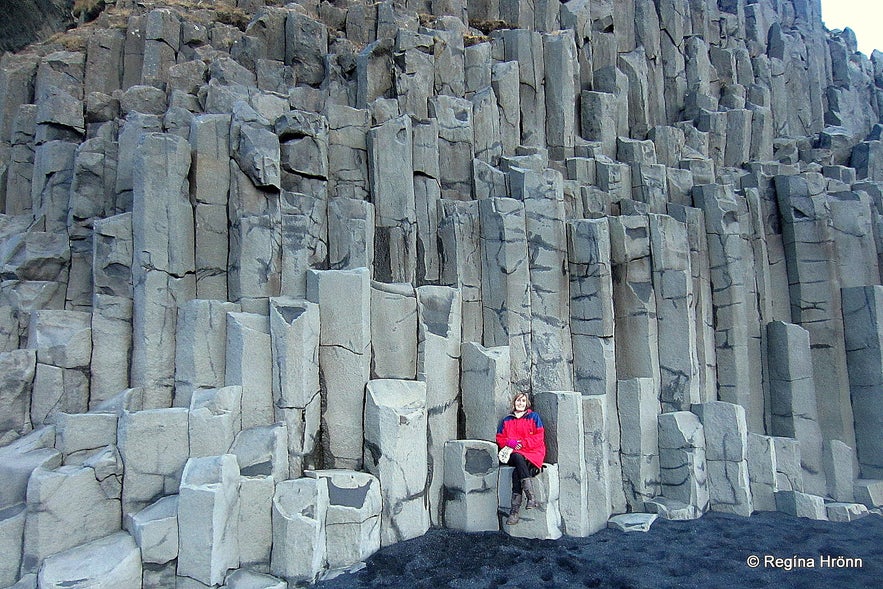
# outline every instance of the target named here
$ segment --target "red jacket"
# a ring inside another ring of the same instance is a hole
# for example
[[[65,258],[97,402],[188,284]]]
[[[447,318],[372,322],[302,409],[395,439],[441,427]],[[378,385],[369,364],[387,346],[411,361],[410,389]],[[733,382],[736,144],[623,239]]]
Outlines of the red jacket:
[[[520,418],[516,418],[514,414],[507,415],[501,422],[498,428],[496,439],[497,444],[501,448],[505,446],[515,447],[519,442],[522,446],[514,452],[521,454],[530,462],[538,468],[542,468],[546,452],[544,436],[544,426],[538,413],[529,410]]]

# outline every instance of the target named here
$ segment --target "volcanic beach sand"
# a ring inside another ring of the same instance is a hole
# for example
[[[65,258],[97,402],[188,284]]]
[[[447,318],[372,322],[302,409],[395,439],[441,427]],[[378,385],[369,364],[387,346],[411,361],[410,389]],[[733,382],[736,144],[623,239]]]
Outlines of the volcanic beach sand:
[[[546,541],[512,538],[500,533],[465,533],[435,528],[421,537],[382,549],[368,560],[363,570],[318,583],[320,589],[407,588],[446,589],[537,589],[597,587],[659,589],[681,587],[723,588],[774,587],[826,588],[880,587],[883,579],[883,517],[873,514],[856,522],[840,523],[804,519],[766,511],[747,518],[711,512],[698,520],[685,522],[657,520],[648,533],[604,530],[589,537]],[[763,565],[766,555],[783,560],[779,568]],[[832,564],[853,564],[843,568],[825,567],[821,557],[833,557]],[[753,569],[746,563],[751,555],[759,557],[760,565]],[[853,563],[835,560],[838,556],[853,559]],[[791,558],[792,570],[783,569]]]

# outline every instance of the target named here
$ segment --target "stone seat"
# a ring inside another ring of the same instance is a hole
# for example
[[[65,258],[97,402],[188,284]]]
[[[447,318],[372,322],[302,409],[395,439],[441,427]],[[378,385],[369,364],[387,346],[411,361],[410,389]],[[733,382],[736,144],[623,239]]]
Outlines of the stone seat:
[[[528,510],[521,507],[519,522],[512,526],[505,524],[505,517],[511,506],[512,489],[511,485],[513,466],[499,466],[498,493],[499,514],[501,521],[501,528],[506,534],[516,537],[543,539],[556,539],[562,537],[561,522],[561,517],[559,509],[559,489],[558,466],[553,463],[544,463],[542,469],[534,478],[535,482],[534,487],[540,507],[535,509]]]

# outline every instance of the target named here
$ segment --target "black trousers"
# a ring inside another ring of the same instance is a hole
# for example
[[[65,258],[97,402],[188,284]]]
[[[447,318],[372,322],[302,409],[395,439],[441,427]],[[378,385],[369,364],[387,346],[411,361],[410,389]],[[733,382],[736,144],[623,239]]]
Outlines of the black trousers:
[[[517,452],[513,452],[509,460],[508,464],[514,467],[512,475],[512,490],[513,494],[522,494],[522,479],[529,478],[535,476],[539,473],[539,469],[531,463],[521,454]]]

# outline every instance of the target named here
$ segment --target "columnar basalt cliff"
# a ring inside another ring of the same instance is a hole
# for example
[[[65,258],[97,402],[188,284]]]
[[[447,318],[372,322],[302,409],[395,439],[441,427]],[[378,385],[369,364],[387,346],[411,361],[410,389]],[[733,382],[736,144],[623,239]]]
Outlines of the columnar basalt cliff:
[[[382,546],[419,536],[433,526],[543,538],[588,535],[628,519],[695,519],[710,510],[742,515],[777,510],[801,517],[847,521],[883,506],[883,53],[859,54],[852,31],[827,32],[816,0],[468,0],[136,2],[120,0],[92,22],[0,61],[0,587],[229,587],[274,588],[308,582],[363,561]],[[509,505],[509,468],[498,465],[493,434],[516,391],[528,391],[546,423],[547,465],[535,482],[543,503],[511,527],[497,513]]]

